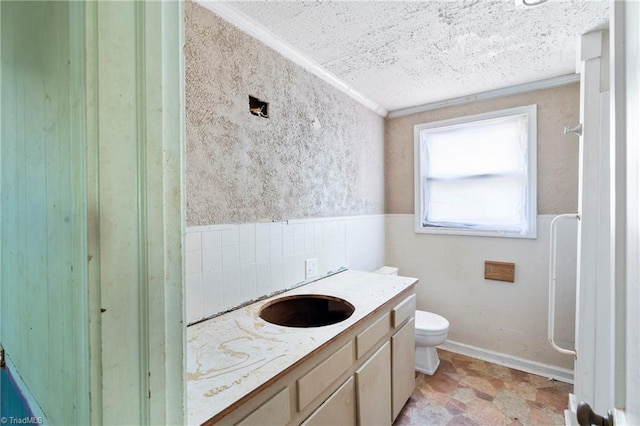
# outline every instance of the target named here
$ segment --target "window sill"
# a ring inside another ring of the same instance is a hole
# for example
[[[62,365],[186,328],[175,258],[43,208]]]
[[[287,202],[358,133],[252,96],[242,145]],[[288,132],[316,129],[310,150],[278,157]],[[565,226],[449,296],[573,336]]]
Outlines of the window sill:
[[[414,229],[415,233],[420,234],[430,234],[449,235],[470,236],[492,237],[507,238],[530,239],[537,239],[537,233],[535,227],[525,234],[521,234],[516,232],[485,230],[479,230],[455,228],[439,227],[424,227],[417,223]]]

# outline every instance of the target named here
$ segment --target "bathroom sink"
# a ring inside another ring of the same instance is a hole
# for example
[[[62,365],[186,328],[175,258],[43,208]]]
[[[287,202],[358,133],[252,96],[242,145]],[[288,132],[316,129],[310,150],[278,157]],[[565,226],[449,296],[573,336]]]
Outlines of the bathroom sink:
[[[343,299],[326,295],[294,295],[276,299],[264,305],[261,309],[259,317],[273,324],[290,327],[319,327],[338,323],[345,320],[351,316],[355,309],[353,305]]]

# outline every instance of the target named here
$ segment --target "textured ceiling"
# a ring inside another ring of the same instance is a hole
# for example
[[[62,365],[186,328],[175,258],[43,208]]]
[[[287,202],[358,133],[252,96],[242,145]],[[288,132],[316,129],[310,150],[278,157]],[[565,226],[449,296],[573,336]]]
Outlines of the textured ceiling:
[[[575,72],[576,54],[580,34],[607,25],[609,9],[608,0],[550,0],[540,6],[527,8],[515,4],[514,0],[460,0],[424,1],[238,1],[225,3],[248,17],[352,87],[390,111],[568,74]]]

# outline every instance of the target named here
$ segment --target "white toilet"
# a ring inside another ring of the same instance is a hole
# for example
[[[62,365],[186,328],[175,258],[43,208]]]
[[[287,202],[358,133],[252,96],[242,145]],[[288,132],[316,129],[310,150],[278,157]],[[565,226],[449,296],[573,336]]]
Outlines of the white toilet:
[[[449,328],[449,324],[448,320],[441,316],[430,312],[416,310],[415,315],[415,370],[423,374],[432,375],[437,371],[440,361],[435,347],[445,342]],[[398,275],[398,268],[385,266],[374,272],[389,275]]]
[[[430,312],[416,310],[415,315],[415,367],[416,371],[429,375],[433,375],[439,366],[440,361],[435,347],[445,342],[449,328],[449,324],[448,320],[441,316]]]

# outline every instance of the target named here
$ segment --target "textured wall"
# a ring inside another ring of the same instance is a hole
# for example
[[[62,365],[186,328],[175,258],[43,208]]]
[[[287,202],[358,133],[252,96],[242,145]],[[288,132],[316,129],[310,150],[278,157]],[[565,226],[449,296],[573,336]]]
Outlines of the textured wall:
[[[576,135],[563,135],[563,126],[568,125],[575,126],[579,121],[579,83],[457,106],[448,107],[387,120],[386,126],[385,173],[386,213],[414,213],[413,125],[531,104],[537,104],[537,117],[538,121],[537,134],[537,205],[539,214],[553,214],[577,211],[578,199],[578,144]]]
[[[228,223],[242,223],[268,220],[384,213],[384,120],[372,112],[202,7],[187,1],[185,5],[186,133],[186,190],[188,226]],[[249,114],[248,95],[269,102],[269,119]]]

